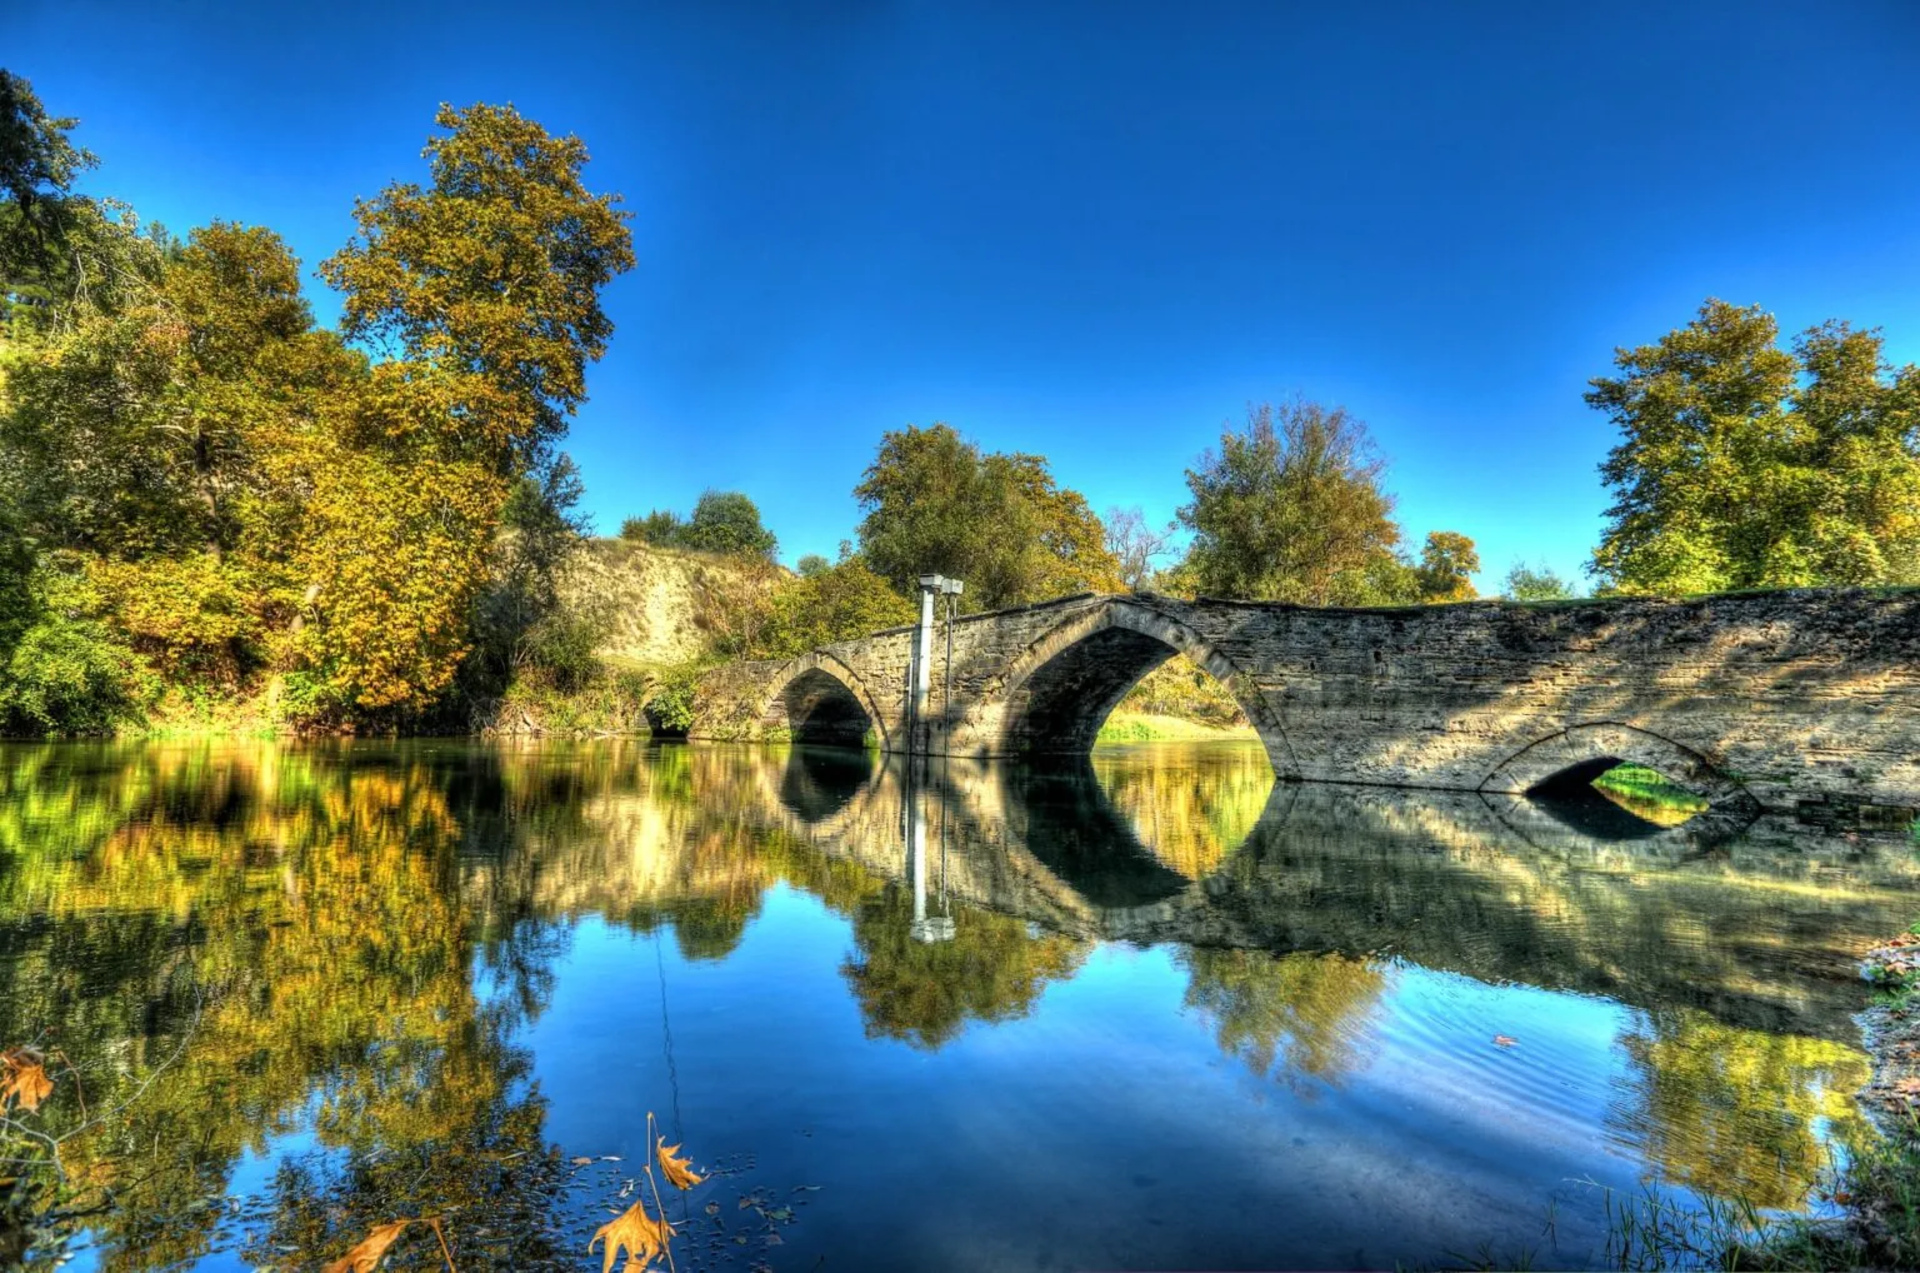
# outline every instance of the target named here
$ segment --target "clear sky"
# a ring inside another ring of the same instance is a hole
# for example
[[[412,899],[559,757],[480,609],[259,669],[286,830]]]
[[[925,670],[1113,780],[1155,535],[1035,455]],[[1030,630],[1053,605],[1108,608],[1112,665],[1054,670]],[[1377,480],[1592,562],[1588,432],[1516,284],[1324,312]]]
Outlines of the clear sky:
[[[1038,451],[1098,509],[1131,504],[1165,520],[1185,497],[1183,471],[1250,402],[1303,393],[1366,419],[1386,456],[1408,538],[1455,528],[1479,541],[1487,588],[1519,557],[1577,573],[1598,536],[1607,499],[1595,472],[1613,433],[1579,395],[1618,345],[1644,343],[1687,321],[1706,296],[1767,306],[1790,332],[1832,316],[1885,329],[1897,360],[1920,362],[1920,2],[1716,3],[1013,3],[411,2],[0,0],[0,63],[26,77],[104,163],[88,182],[180,232],[215,217],[275,227],[310,266],[346,240],[353,199],[425,172],[418,155],[437,102],[505,101],[590,145],[589,186],[626,195],[640,264],[606,296],[618,329],[569,440],[601,531],[656,506],[687,510],[704,487],[746,490],[792,559],[850,537],[859,514],[850,493],[884,429],[944,419],[989,448]],[[316,279],[315,309],[331,323],[338,307]]]

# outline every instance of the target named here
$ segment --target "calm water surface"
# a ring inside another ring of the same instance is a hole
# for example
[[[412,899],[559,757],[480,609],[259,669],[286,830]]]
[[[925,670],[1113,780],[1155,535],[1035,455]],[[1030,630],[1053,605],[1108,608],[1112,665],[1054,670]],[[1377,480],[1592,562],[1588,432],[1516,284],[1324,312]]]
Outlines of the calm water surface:
[[[0,1045],[38,1039],[76,1069],[23,1125],[60,1139],[78,1268],[303,1268],[340,1255],[375,1223],[443,1213],[461,1269],[599,1267],[584,1254],[593,1229],[631,1202],[650,1115],[710,1178],[672,1199],[678,1269],[1228,1269],[1442,1265],[1464,1257],[1575,1267],[1604,1258],[1606,1190],[1742,1195],[1767,1208],[1817,1211],[1820,1169],[1868,1128],[1851,1099],[1869,1076],[1854,1016],[1867,1001],[1852,961],[1868,943],[1909,923],[1920,897],[1912,853],[1761,824],[1735,838],[1517,801],[1275,783],[1258,745],[1140,746],[1051,771],[960,764],[919,777],[857,753],[631,745],[19,746],[0,749]],[[392,1268],[440,1267],[430,1234],[396,1245]],[[4,1152],[45,1164],[43,1147],[14,1133]]]

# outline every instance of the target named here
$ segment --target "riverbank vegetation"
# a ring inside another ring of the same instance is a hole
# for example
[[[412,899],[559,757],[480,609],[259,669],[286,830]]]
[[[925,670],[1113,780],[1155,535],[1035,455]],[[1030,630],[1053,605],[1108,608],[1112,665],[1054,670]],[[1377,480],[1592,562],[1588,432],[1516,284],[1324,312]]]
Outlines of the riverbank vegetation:
[[[612,332],[598,294],[634,261],[620,199],[585,186],[586,147],[500,106],[442,107],[425,151],[427,182],[398,182],[354,208],[356,234],[319,268],[344,304],[340,331],[317,328],[302,290],[300,264],[270,229],[219,221],[179,238],[121,205],[74,190],[95,158],[69,141],[74,120],[50,116],[23,79],[0,75],[0,127],[6,134],[0,250],[7,301],[0,315],[0,519],[7,525],[0,584],[9,601],[0,620],[0,726],[11,732],[96,732],[178,712],[206,699],[255,700],[265,718],[319,729],[427,726],[450,704],[489,692],[513,669],[544,660],[562,680],[577,671],[582,631],[553,605],[554,547],[568,540],[579,481],[558,445]]]

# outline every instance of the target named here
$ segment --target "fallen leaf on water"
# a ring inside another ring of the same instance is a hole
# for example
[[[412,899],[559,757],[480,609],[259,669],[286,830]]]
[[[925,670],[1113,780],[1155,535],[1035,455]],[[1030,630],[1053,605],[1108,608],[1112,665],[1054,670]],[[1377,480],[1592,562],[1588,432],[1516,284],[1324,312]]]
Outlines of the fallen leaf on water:
[[[577,1156],[570,1159],[570,1164],[575,1166],[588,1165],[595,1161],[593,1158],[585,1156]]]
[[[681,1145],[665,1146],[663,1136],[656,1141],[657,1156],[663,1171],[670,1183],[682,1190],[688,1190],[699,1184],[705,1177],[691,1171],[690,1158],[674,1157]]]
[[[413,1220],[408,1218],[373,1227],[363,1240],[338,1260],[324,1266],[323,1273],[372,1273],[388,1250]]]
[[[721,1210],[720,1205],[716,1202],[709,1202],[705,1207],[706,1213],[710,1215],[717,1215]]]
[[[1497,1046],[1505,1048],[1512,1047],[1516,1045],[1518,1041],[1513,1037],[1502,1034],[1496,1034],[1493,1038],[1493,1043]]]
[[[11,1108],[16,1105],[33,1113],[52,1091],[55,1084],[44,1068],[45,1057],[34,1049],[22,1046],[0,1052],[0,1108]]]
[[[611,1273],[619,1250],[624,1248],[628,1255],[624,1270],[634,1270],[636,1260],[643,1271],[661,1251],[676,1231],[665,1219],[656,1220],[645,1212],[643,1201],[637,1201],[626,1212],[596,1230],[589,1244],[589,1255],[603,1238],[606,1242],[602,1273]]]

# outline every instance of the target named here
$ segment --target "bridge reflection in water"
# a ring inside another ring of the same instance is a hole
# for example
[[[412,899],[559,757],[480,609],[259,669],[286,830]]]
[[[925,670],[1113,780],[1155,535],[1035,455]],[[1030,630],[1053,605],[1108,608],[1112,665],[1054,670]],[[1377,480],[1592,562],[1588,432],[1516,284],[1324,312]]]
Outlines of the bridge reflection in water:
[[[1737,832],[1709,818],[1669,828],[1528,798],[1274,782],[1260,750],[1170,748],[1158,764],[1112,754],[1044,766],[935,761],[919,770],[901,760],[793,751],[780,784],[779,821],[822,852],[910,885],[915,936],[923,939],[930,895],[941,914],[1010,916],[1044,939],[1171,946],[1189,973],[1186,1007],[1211,1021],[1220,1047],[1256,1071],[1289,1083],[1333,1081],[1365,1062],[1389,992],[1412,975],[1457,974],[1489,988],[1518,985],[1607,997],[1639,1012],[1617,1041],[1638,1092],[1606,1113],[1607,1137],[1660,1163],[1660,1180],[1782,1208],[1799,1205],[1831,1153],[1820,1137],[1864,1132],[1851,1098],[1869,1077],[1855,1018],[1863,999],[1854,964],[1863,949],[1906,923],[1919,882],[1912,853],[1893,841],[1822,840],[1791,820],[1762,820]],[[955,1021],[922,1032],[893,1020],[877,1028],[928,1044],[954,1037]],[[1555,1095],[1507,1092],[1528,1117],[1554,1118]],[[1498,1093],[1512,1076],[1488,1071],[1479,1080]]]
[[[916,887],[928,877],[915,866],[931,833],[940,892],[969,906],[984,907],[1078,939],[1395,958],[1480,979],[1605,995],[1642,1008],[1696,1007],[1733,1027],[1856,1040],[1858,953],[1907,922],[1920,874],[1910,852],[1893,840],[1822,839],[1800,824],[1762,820],[1733,834],[1706,818],[1669,828],[1590,814],[1520,797],[1274,782],[1257,747],[1212,751],[1170,747],[1167,766],[1120,765],[1109,756],[1039,766],[936,760],[913,772],[904,759],[796,747],[785,761],[768,812],[815,847]],[[1822,889],[1844,873],[1846,887]]]

